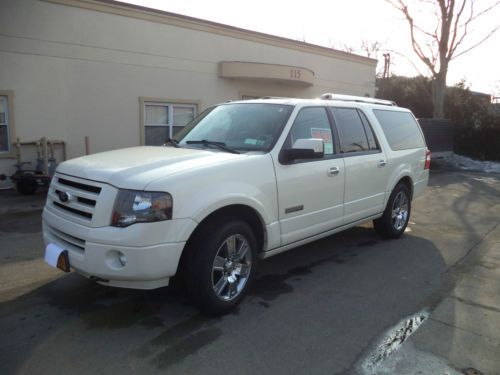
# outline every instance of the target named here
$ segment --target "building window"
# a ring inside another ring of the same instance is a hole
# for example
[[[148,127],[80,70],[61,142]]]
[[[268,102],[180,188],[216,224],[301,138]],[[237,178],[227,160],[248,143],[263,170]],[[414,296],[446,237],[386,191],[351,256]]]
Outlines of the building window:
[[[144,145],[160,145],[164,144],[167,138],[171,138],[196,116],[197,112],[197,104],[180,104],[164,102],[150,102],[144,102]]]
[[[258,99],[262,97],[263,96],[247,95],[242,95],[242,100],[249,100]]]
[[[11,100],[11,95],[0,92],[0,153],[6,153],[10,152],[10,145],[11,141],[10,139],[12,134],[9,128],[11,126],[10,115],[10,109],[12,106]]]

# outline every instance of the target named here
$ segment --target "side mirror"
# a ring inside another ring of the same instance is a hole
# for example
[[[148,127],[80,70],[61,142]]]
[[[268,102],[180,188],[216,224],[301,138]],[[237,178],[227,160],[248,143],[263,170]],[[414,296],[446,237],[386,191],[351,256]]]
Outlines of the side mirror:
[[[286,149],[284,151],[286,158],[290,161],[298,159],[321,159],[324,155],[324,143],[322,139],[314,138],[307,139],[299,139],[294,142],[292,148]]]

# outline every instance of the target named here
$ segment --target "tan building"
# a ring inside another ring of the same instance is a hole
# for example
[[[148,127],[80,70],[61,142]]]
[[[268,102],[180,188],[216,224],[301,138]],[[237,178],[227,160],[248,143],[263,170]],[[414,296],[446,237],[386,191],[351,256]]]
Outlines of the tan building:
[[[32,141],[43,137],[65,141],[68,159],[86,154],[85,137],[90,153],[142,144],[160,144],[203,109],[219,102],[265,96],[317,97],[324,92],[373,96],[376,60],[301,42],[175,14],[109,1],[77,0],[1,0],[0,5],[0,173],[13,174],[16,153],[15,140]],[[36,164],[35,147],[24,146],[21,159]],[[55,157],[60,161],[60,153]]]

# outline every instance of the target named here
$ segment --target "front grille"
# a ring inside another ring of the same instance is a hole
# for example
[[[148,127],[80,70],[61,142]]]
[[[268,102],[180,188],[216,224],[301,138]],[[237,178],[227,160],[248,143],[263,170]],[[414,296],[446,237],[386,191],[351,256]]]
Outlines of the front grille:
[[[94,207],[96,204],[96,200],[80,197],[78,197],[76,198],[78,202]],[[55,193],[58,195],[63,192],[61,190],[57,190],[56,188]]]
[[[60,184],[76,188],[82,190],[98,194],[100,193],[101,189],[100,187],[85,184],[61,178],[58,178],[59,185]]]
[[[87,212],[81,211],[54,201],[53,203],[55,206],[67,211],[73,213],[77,215],[83,216],[89,219],[92,219],[92,214]]]
[[[78,252],[84,252],[86,243],[83,239],[70,235],[48,225],[47,230],[49,234],[55,242],[64,248],[64,249],[71,250]]]
[[[98,199],[104,185],[92,181],[75,178],[68,176],[61,177],[56,175],[51,184],[48,196],[49,196],[48,203],[56,210],[78,222],[85,224],[91,224]]]

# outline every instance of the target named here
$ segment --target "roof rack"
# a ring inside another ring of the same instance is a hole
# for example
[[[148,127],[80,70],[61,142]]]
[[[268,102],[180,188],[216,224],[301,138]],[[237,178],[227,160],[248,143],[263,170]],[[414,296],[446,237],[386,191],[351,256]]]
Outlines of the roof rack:
[[[270,96],[264,96],[259,98],[260,99],[290,99],[292,98],[286,97]]]
[[[326,93],[322,95],[321,94],[320,99],[325,100],[336,100],[340,101],[359,102],[366,103],[383,105],[390,106],[397,106],[396,102],[388,100],[373,98],[347,95],[343,95],[330,93]]]

